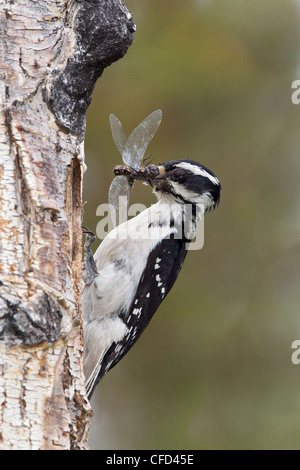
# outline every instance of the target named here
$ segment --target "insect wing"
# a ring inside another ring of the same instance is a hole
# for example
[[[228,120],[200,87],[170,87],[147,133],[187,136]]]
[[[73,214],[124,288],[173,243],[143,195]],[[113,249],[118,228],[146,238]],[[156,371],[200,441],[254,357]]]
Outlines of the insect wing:
[[[131,184],[126,176],[116,176],[113,180],[110,186],[109,191],[108,200],[110,205],[115,211],[111,210],[110,214],[113,225],[116,226],[123,222],[127,220],[127,213],[130,195],[131,189]]]
[[[116,146],[121,155],[122,155],[124,151],[125,151],[127,138],[121,123],[119,120],[114,114],[110,114],[109,118],[111,129],[113,139]]]
[[[118,150],[122,156],[123,162],[127,165],[136,169],[139,169],[144,155],[149,144],[153,138],[160,124],[162,117],[162,111],[158,109],[145,118],[143,122],[138,125],[127,139],[124,130],[120,121],[114,114],[110,114],[109,119],[114,142]],[[118,225],[127,219],[127,213],[132,184],[127,176],[117,176],[113,180],[109,189],[109,203],[114,209],[111,213],[111,219],[114,226]]]
[[[145,120],[136,127],[127,140],[125,146],[122,156],[124,163],[136,169],[140,167],[141,162],[148,146],[150,142],[153,138],[160,124],[162,117],[162,111],[158,109],[145,118]]]

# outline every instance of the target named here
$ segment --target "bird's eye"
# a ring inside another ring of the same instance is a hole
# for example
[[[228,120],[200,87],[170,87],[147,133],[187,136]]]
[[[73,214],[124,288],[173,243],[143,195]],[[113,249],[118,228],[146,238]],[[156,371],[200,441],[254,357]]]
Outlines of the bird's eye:
[[[185,172],[181,169],[177,168],[178,169],[174,169],[171,174],[171,179],[175,181],[179,179],[183,176],[184,176]]]

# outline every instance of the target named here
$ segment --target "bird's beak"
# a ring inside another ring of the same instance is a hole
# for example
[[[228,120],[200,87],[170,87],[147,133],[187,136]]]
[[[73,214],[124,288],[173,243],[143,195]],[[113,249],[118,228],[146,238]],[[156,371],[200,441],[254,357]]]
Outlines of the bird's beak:
[[[137,171],[137,175],[132,177],[135,179],[141,179],[148,182],[149,185],[154,186],[159,186],[162,181],[166,176],[166,170],[164,166],[162,165],[157,166],[153,165],[149,165],[149,166],[141,168]]]

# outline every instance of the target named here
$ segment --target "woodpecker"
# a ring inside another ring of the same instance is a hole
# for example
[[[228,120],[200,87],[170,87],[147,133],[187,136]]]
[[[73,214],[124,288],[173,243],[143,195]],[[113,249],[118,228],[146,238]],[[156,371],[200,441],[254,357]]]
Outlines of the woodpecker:
[[[140,336],[163,300],[175,283],[187,253],[188,247],[195,234],[197,224],[204,214],[219,205],[221,185],[214,173],[202,164],[192,160],[174,160],[156,166],[152,165],[136,170],[125,168],[123,172],[134,179],[145,179],[152,186],[158,202],[143,211],[135,217],[119,225],[106,236],[95,253],[92,263],[90,263],[90,245],[94,238],[91,232],[86,229],[87,273],[90,280],[86,284],[83,292],[82,301],[84,336],[84,367],[87,394],[90,399],[99,381],[131,348]],[[119,168],[119,174],[123,171]]]

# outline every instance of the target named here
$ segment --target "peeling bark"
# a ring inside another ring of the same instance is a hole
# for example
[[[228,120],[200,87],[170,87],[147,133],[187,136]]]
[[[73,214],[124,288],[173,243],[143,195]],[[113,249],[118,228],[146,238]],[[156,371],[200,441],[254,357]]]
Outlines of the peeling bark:
[[[0,0],[0,75],[0,267],[0,449],[87,449],[90,407],[85,394],[82,366],[82,334],[80,301],[81,291],[81,204],[84,163],[83,141],[85,128],[85,115],[95,83],[106,66],[124,55],[132,40],[134,27],[131,16],[121,0],[38,0]]]

